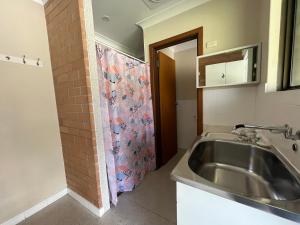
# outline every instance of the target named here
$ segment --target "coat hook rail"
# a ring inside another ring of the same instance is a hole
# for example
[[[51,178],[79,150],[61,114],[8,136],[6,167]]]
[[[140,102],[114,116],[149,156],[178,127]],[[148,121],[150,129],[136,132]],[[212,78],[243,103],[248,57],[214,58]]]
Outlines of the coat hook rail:
[[[15,63],[26,65],[34,66],[39,67],[43,67],[43,64],[40,58],[34,59],[27,58],[26,55],[21,56],[23,57],[18,57],[12,56],[5,54],[1,54],[0,52],[0,61]]]

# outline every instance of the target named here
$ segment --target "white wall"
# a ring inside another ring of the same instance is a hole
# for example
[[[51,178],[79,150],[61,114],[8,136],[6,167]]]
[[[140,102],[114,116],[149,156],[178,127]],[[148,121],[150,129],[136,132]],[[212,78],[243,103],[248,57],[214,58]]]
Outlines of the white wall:
[[[66,188],[63,159],[62,154],[54,92],[44,11],[42,6],[30,0],[2,0],[0,10],[0,52],[16,56],[24,54],[29,58],[41,58],[45,66],[41,68],[3,62],[0,62],[0,144],[0,223],[5,221],[29,208],[52,195]]]
[[[257,43],[260,41],[259,30],[260,17],[261,7],[260,9],[261,0],[214,0],[198,7],[185,12],[179,15],[148,28],[144,30],[145,55],[146,61],[149,59],[149,44],[168,38],[193,29],[203,26],[204,30],[204,43],[216,40],[218,41],[218,46],[213,48],[204,48],[204,53],[209,53],[232,48]],[[256,87],[242,87],[244,88],[234,87],[236,88],[204,89],[204,122],[205,126],[214,126],[216,125],[231,126],[236,123],[245,122],[251,122],[255,121],[255,107]]]
[[[204,91],[204,98],[203,102],[204,108],[204,125],[208,127],[215,126],[228,126],[233,127],[234,124],[245,123],[253,123],[255,120],[255,111],[256,91],[256,87],[245,87],[243,88],[237,87],[233,88],[223,88],[207,90]]]
[[[212,126],[231,126],[237,123],[255,123],[265,125],[281,125],[287,123],[294,127],[294,129],[300,129],[300,90],[295,90],[269,93],[265,93],[265,84],[267,80],[268,72],[269,17],[270,5],[270,0],[229,0],[225,1],[219,0],[214,0],[210,2],[146,29],[144,34],[145,38],[145,50],[147,53],[149,44],[165,39],[198,27],[203,25],[204,31],[204,42],[215,40],[219,43],[218,47],[209,49],[205,49],[205,53],[211,52],[254,43],[262,42],[262,81],[260,85],[256,87],[204,89],[204,120],[205,128]],[[300,160],[292,160],[300,157],[292,153],[291,147],[282,149],[282,153],[291,160],[296,162],[294,163],[300,170]],[[270,68],[277,67],[272,63]],[[284,146],[291,146],[289,143]]]
[[[269,9],[266,10],[265,18],[271,19],[270,20],[270,26],[269,23],[265,24],[261,24],[261,28],[264,27],[269,30],[272,34],[269,41],[270,45],[274,47],[268,49],[268,55],[271,57],[268,57],[269,70],[268,71],[267,84],[266,88],[267,92],[273,92],[277,90],[279,85],[278,84],[278,75],[279,52],[280,36],[281,12],[282,0],[272,0],[272,4],[268,4],[271,9],[271,14]],[[266,29],[266,31],[261,30],[263,34],[264,33],[268,33]]]
[[[177,134],[178,148],[181,149],[187,149],[192,146],[191,145],[197,136],[197,122],[196,118],[197,112],[197,103],[196,99],[193,100],[177,100]]]
[[[174,57],[176,66],[176,90],[177,112],[177,129],[178,147],[181,149],[187,149],[191,144],[197,135],[197,123],[196,119],[197,111],[197,93],[195,83],[195,70],[196,64],[197,48],[194,48],[174,53]]]
[[[295,44],[294,60],[295,62],[299,62],[300,60],[300,4],[298,4],[297,7],[297,12],[296,25],[296,29]],[[293,73],[294,73],[298,75],[293,76],[293,84],[296,85],[300,85],[300,64],[298,63],[299,64],[295,65],[294,64]]]
[[[268,49],[268,66],[267,78],[266,92],[274,92],[281,88],[281,82],[277,82],[281,80],[281,74],[279,74],[280,68],[278,67],[279,59],[279,54],[280,54],[279,50],[281,30],[281,18],[282,4],[283,0],[272,0],[269,4],[269,0],[264,0],[262,3],[266,11],[270,11],[270,15],[263,15],[262,14],[261,18],[264,22],[270,16],[270,23],[259,23],[264,29],[268,29],[270,34],[269,39],[265,36],[268,44],[273,47]],[[293,73],[298,75],[293,77],[293,85],[300,85],[300,64],[298,63],[300,59],[300,31],[299,33],[300,25],[300,4],[298,4],[298,8],[296,28],[298,31],[295,37],[295,43],[294,62],[297,62],[293,66]],[[262,34],[266,32],[262,28]]]
[[[174,53],[170,48],[166,48],[159,51],[161,52],[173,59],[174,59]]]
[[[100,100],[99,79],[97,69],[97,58],[95,48],[94,24],[92,0],[84,0],[84,7],[85,25],[87,41],[89,70],[90,74],[91,87],[91,91],[93,102],[93,113],[94,117],[96,141],[98,160],[99,167],[100,187],[102,207],[102,211],[103,213],[107,212],[110,208],[110,195],[108,185],[106,165],[105,152],[103,136],[102,120]]]
[[[269,18],[268,14],[270,6],[270,0],[263,0],[261,4],[262,11],[260,25],[260,33],[264,48],[263,47],[262,76],[263,81],[257,89],[256,106],[255,114],[256,122],[260,124],[273,125],[281,125],[287,123],[294,127],[296,129],[300,129],[300,90],[294,90],[278,92],[269,93],[265,93],[265,81],[267,80],[268,70],[268,60],[269,24]],[[275,65],[270,65],[272,69]]]
[[[178,52],[175,53],[174,57],[176,64],[176,96],[178,100],[193,100],[197,98],[197,90],[195,85],[196,75],[195,77],[196,70],[195,72],[196,64],[197,48],[192,48],[194,49],[190,49]]]
[[[148,28],[144,32],[146,59],[148,60],[148,49],[150,44],[201,26],[204,28],[204,43],[214,40],[218,40],[218,46],[214,48],[204,49],[205,53],[209,53],[244,45],[262,42],[263,46],[262,53],[262,80],[261,85],[252,87],[244,87],[209,89],[204,89],[204,124],[207,126],[231,126],[237,123],[244,122],[248,123],[281,124],[285,122],[292,124],[296,127],[300,128],[300,120],[295,118],[299,115],[300,96],[299,96],[300,90],[271,93],[265,93],[265,83],[267,79],[269,18],[269,10],[270,4],[269,0],[255,0],[251,1],[243,0],[230,0],[224,1],[218,0],[214,0],[205,4]]]

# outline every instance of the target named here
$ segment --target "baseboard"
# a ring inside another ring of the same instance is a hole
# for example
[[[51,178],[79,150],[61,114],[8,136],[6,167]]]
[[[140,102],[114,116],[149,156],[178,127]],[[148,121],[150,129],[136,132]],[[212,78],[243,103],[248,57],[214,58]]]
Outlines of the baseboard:
[[[15,225],[23,221],[51,204],[61,198],[67,194],[68,194],[95,215],[99,217],[103,216],[105,212],[105,208],[98,208],[88,201],[70,189],[67,189],[67,188],[53,195],[39,203],[35,205],[29,209],[17,215],[3,223],[0,225]]]
[[[70,189],[68,189],[68,194],[77,201],[83,206],[93,213],[95,215],[99,217],[101,217],[103,216],[105,212],[104,208],[100,208],[100,209],[95,206],[91,203],[82,197],[81,196]]]
[[[17,215],[5,222],[0,225],[15,225],[23,221],[27,218],[38,212],[49,205],[61,198],[67,194],[68,194],[68,190],[67,188],[53,195],[39,203],[35,205],[29,209]]]

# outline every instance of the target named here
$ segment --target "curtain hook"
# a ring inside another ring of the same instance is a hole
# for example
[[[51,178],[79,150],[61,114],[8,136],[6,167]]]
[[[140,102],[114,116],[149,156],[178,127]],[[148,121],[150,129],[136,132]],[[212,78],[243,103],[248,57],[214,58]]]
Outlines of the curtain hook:
[[[26,64],[26,59],[25,61],[26,55],[23,55],[23,64]]]
[[[40,58],[38,58],[37,61],[36,65],[37,63],[37,66],[40,66]]]

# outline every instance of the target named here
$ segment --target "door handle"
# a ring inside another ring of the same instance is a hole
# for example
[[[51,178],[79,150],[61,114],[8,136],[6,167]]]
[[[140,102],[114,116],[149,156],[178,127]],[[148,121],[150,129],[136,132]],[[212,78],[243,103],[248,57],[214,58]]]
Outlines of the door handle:
[[[224,79],[225,78],[225,74],[223,72],[221,77]]]

